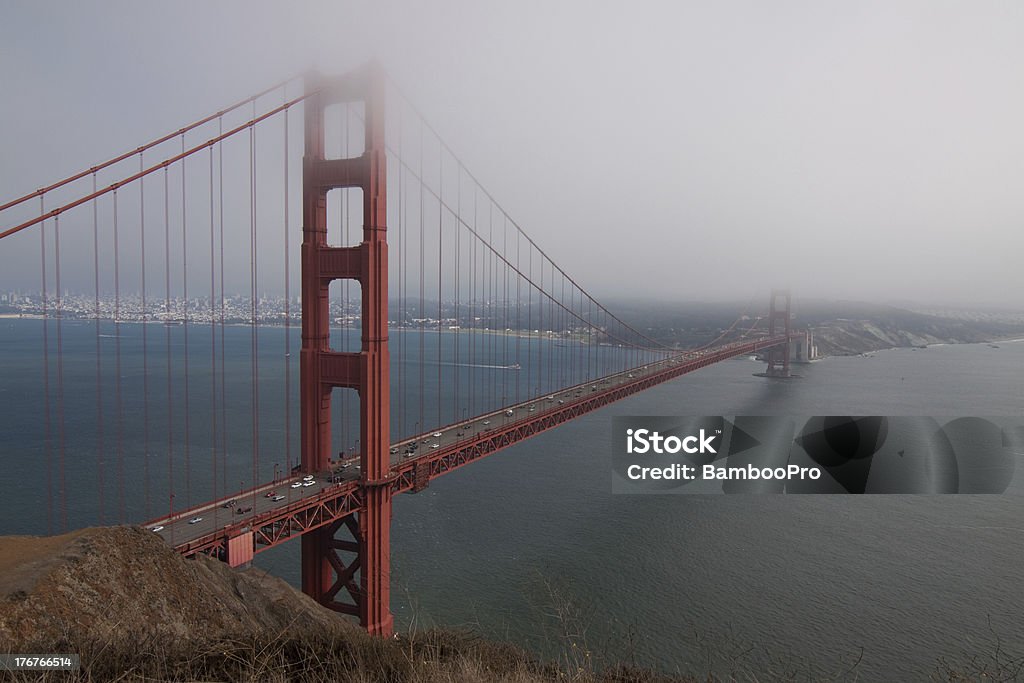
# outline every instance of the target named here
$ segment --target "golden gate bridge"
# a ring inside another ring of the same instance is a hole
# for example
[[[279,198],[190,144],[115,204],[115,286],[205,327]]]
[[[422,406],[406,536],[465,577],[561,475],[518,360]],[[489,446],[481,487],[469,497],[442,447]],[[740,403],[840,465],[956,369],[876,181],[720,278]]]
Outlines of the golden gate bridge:
[[[11,252],[38,251],[43,451],[49,532],[68,529],[68,444],[92,440],[98,522],[144,522],[183,555],[207,554],[235,566],[248,564],[256,553],[300,537],[302,589],[324,606],[356,616],[371,634],[390,635],[390,534],[393,496],[421,491],[434,479],[610,403],[723,360],[758,353],[765,356],[768,377],[788,377],[792,344],[805,336],[791,328],[789,293],[773,289],[767,316],[742,316],[704,347],[683,349],[628,324],[596,300],[519,226],[379,67],[372,64],[342,76],[309,75],[286,81],[137,148],[0,205],[0,237]],[[95,343],[93,371],[71,370],[64,337],[70,320],[94,326]],[[268,359],[280,366],[283,416],[267,424]],[[66,414],[69,401],[93,403],[89,430],[69,429]],[[247,327],[248,357],[226,340]],[[300,315],[296,321],[292,277],[298,263]],[[237,405],[247,406],[246,437],[239,437]],[[133,485],[143,488],[145,505],[125,502]],[[72,307],[71,286],[92,294]],[[241,467],[254,485],[233,487]],[[250,463],[238,462],[236,441],[246,446]],[[230,295],[232,280],[248,287],[247,295]],[[357,434],[347,457],[336,446]],[[302,341],[294,347],[290,327],[299,325]],[[271,286],[281,293],[273,307],[265,291]],[[279,327],[285,332],[269,340],[266,330]],[[126,326],[138,323],[141,334],[126,334]],[[298,398],[298,429],[291,417]]]

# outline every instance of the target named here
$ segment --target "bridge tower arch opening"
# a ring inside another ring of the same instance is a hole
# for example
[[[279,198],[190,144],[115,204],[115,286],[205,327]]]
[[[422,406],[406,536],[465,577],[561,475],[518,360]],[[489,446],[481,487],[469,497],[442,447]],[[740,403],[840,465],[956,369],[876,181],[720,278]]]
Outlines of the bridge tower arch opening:
[[[390,391],[388,333],[388,257],[386,231],[385,77],[380,67],[372,64],[340,77],[325,78],[312,73],[307,79],[305,109],[305,144],[303,164],[303,238],[301,250],[302,290],[302,342],[300,358],[301,470],[306,473],[325,473],[331,468],[331,393],[334,388],[355,389],[359,396],[360,490],[361,505],[357,514],[323,526],[301,537],[302,590],[326,607],[357,616],[369,633],[388,637],[394,630],[390,607],[390,529],[392,502],[389,453],[390,429]],[[358,282],[361,292],[361,336],[359,352],[332,350],[330,343],[329,287],[332,281],[346,279]],[[365,107],[364,148],[361,155],[342,159],[325,157],[325,108],[336,103],[361,101]],[[327,192],[355,187],[362,191],[362,241],[352,246],[330,246],[328,240]]]

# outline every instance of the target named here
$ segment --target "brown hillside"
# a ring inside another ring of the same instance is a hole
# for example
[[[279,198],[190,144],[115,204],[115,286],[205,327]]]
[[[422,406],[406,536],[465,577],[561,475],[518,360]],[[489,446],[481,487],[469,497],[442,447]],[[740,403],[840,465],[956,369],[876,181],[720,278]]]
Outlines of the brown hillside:
[[[153,533],[136,527],[90,528],[55,537],[0,536],[0,647],[7,651],[21,642],[121,638],[128,634],[140,641],[163,637],[177,642],[240,637],[253,634],[276,634],[296,626],[327,631],[351,627],[342,617],[323,609],[281,580],[256,569],[237,571],[220,562],[204,557],[188,560],[177,554]]]

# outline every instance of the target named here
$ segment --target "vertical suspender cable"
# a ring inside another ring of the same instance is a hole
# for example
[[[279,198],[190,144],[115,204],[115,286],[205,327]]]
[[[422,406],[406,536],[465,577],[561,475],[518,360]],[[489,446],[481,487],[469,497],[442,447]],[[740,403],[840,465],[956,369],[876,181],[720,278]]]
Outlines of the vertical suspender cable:
[[[59,454],[59,484],[61,523],[61,531],[65,532],[67,528],[67,492],[65,484],[65,427],[64,404],[62,330],[63,306],[63,295],[61,289],[60,232],[59,215],[54,218],[55,257],[56,318],[57,382],[57,399]]]
[[[214,193],[214,150],[212,145],[209,149],[209,181],[208,185],[209,201],[210,296],[209,303],[210,326],[211,378],[210,410],[211,424],[211,444],[212,494],[215,500],[217,496],[217,471],[218,467],[217,456],[218,431],[217,412],[217,371],[215,299],[216,292],[215,285],[216,272],[215,265],[215,216]],[[218,511],[215,506],[214,511],[215,527],[217,522]]]
[[[455,320],[454,365],[453,416],[453,422],[457,422],[461,417],[460,387],[461,377],[460,365],[461,361],[461,346],[460,342],[461,332],[461,281],[460,272],[462,267],[461,260],[461,225],[458,218],[455,223],[455,258],[454,262],[455,286],[454,316]],[[457,196],[457,212],[461,216],[461,169],[458,169]]]
[[[402,152],[404,133],[404,128],[399,109],[398,138],[398,154],[399,162],[397,166],[399,174],[398,181],[399,203],[398,238],[397,250],[398,258],[398,340],[397,375],[398,383],[397,422],[399,439],[404,438],[405,434],[405,394],[406,388],[404,366],[404,345],[405,337],[404,330],[405,318],[404,314],[405,298],[404,292],[405,246],[405,221],[407,217],[406,194],[407,190],[404,186],[403,180],[405,173],[402,161]],[[393,368],[396,363],[392,362]]]
[[[565,279],[562,275],[561,282],[560,304],[563,310],[559,325],[560,335],[570,346],[564,347],[570,350],[568,361],[566,363],[564,353],[561,359],[562,372],[560,384],[564,387],[573,384],[572,375],[572,362],[571,345],[574,340],[572,335],[566,336],[567,317],[564,313],[565,309]]]
[[[93,217],[94,291],[96,374],[95,398],[97,418],[96,429],[96,447],[98,490],[98,518],[100,526],[105,523],[104,494],[104,452],[103,431],[104,417],[102,383],[100,290],[99,279],[98,232],[98,214],[97,199],[92,200]],[[96,172],[92,172],[92,179],[93,194],[97,188]]]
[[[191,483],[190,450],[189,361],[189,308],[187,262],[186,219],[186,159],[182,159],[181,166],[181,204],[182,214],[181,218],[182,236],[182,270],[183,278],[182,282],[183,292],[182,310],[183,316],[183,379],[184,401],[183,413],[184,425],[185,486],[185,506],[189,507],[191,503],[190,487]],[[185,149],[184,133],[181,137],[182,153]]]
[[[489,259],[491,263],[489,284],[490,288],[487,306],[486,328],[489,332],[488,337],[490,341],[490,359],[487,364],[496,365],[497,356],[496,349],[497,340],[496,336],[496,319],[494,299],[497,295],[496,260],[494,254],[489,254]],[[497,376],[493,370],[491,374],[493,378],[491,385],[491,410],[497,405]],[[493,202],[489,202],[489,242],[493,243]],[[502,371],[503,376],[507,373]]]
[[[252,421],[252,462],[253,466],[251,484],[254,489],[258,481],[259,459],[259,399],[258,384],[259,370],[258,355],[259,351],[258,336],[258,313],[257,255],[256,184],[256,151],[255,126],[251,126],[249,130],[250,136],[250,235],[251,323]],[[255,119],[255,103],[253,103],[253,119]],[[255,491],[253,495],[255,501]]]
[[[151,486],[149,442],[149,407],[148,403],[149,389],[148,366],[148,341],[147,337],[148,317],[146,283],[145,211],[144,178],[140,178],[139,183],[140,211],[140,258],[141,274],[142,356],[143,425],[144,492],[145,502],[144,515],[146,519],[151,518]],[[143,153],[139,152],[139,159],[140,173],[144,167]]]
[[[289,213],[289,128],[288,109],[284,110],[284,208],[283,232],[284,240],[284,275],[285,355],[285,455],[286,465],[285,472],[290,475],[291,469],[291,365],[290,342],[290,260],[289,250],[290,240]],[[287,87],[285,86],[284,97],[287,102]]]
[[[474,415],[480,414],[477,404],[476,350],[476,300],[480,291],[477,285],[477,256],[478,240],[474,237],[470,237],[470,273],[469,314],[470,331],[469,336],[469,377],[470,385],[469,400],[470,412]],[[477,199],[476,188],[474,187],[473,224],[473,231],[477,232]],[[461,174],[461,165],[457,166]],[[462,220],[461,214],[457,220]]]
[[[222,473],[221,482],[225,495],[228,487],[227,468],[227,420],[226,381],[225,282],[224,255],[225,251],[224,230],[223,157],[224,156],[223,141],[219,141],[218,146],[218,203],[219,259],[219,294],[220,360],[221,460]],[[223,135],[223,117],[218,117],[219,134]]]
[[[509,292],[509,267],[507,261],[504,266],[503,275],[503,291],[502,295],[503,303],[502,329],[501,333],[502,337],[503,353],[503,359],[502,364],[507,367],[511,365],[508,360],[508,331],[509,327],[508,316]],[[506,371],[502,376],[503,380],[502,395],[502,406],[507,405],[508,389],[508,379],[509,375]],[[503,224],[502,233],[503,241],[502,252],[507,260],[508,255],[507,240],[507,219],[503,218]]]
[[[420,255],[419,272],[419,307],[417,312],[419,319],[419,356],[418,360],[419,372],[419,419],[417,423],[416,431],[424,429],[425,413],[425,346],[424,342],[425,330],[425,300],[424,296],[425,280],[424,274],[425,262],[424,217],[424,187],[421,179],[420,192],[419,233],[419,246],[418,250]],[[420,125],[420,178],[423,178],[424,155],[423,130],[424,125],[421,118]]]
[[[528,399],[533,399],[533,359],[532,354],[534,329],[533,325],[532,306],[532,297],[534,286],[532,283],[533,279],[532,254],[533,249],[532,244],[529,245],[528,288],[527,317],[528,323],[527,350],[527,385],[526,390]]]
[[[44,435],[43,439],[45,455],[47,466],[47,522],[48,534],[53,535],[54,531],[53,488],[53,470],[51,440],[51,420],[49,374],[48,314],[47,291],[45,221],[41,221],[40,226],[41,284],[42,307],[44,408]],[[45,195],[40,194],[40,215],[45,215]]]
[[[515,378],[515,403],[520,403],[520,397],[521,355],[520,354],[522,332],[521,319],[521,293],[522,275],[520,265],[520,236],[518,232],[516,234],[516,264],[515,268],[516,276],[516,308],[515,353],[516,361],[520,366],[520,371],[517,371]]]
[[[436,426],[440,427],[443,423],[442,418],[442,403],[441,399],[442,383],[442,323],[442,255],[443,207],[439,207],[438,238],[438,274],[437,278],[438,288],[437,346],[438,362],[437,409],[437,417]],[[441,173],[440,187],[442,191],[441,196],[443,197],[443,156],[439,156]]]
[[[543,297],[544,287],[544,275],[545,267],[544,258],[542,255],[539,266],[540,274],[538,280],[538,301],[539,307],[538,338],[537,351],[538,355],[537,372],[537,397],[539,400],[540,394],[540,387],[544,385],[544,364],[543,351],[546,335],[544,323],[544,310],[545,302]]]
[[[168,168],[164,166],[164,188],[165,260],[165,305],[164,309],[165,351],[167,371],[166,376],[167,400],[167,453],[169,515],[173,515],[174,505],[173,434],[173,403],[172,380],[171,327],[170,250],[169,189],[169,177]]]
[[[113,242],[115,298],[114,303],[115,359],[115,404],[117,431],[117,473],[118,515],[119,523],[124,524],[125,518],[123,452],[123,412],[121,370],[121,332],[120,309],[119,268],[118,197],[118,193],[116,189],[112,194],[113,224]]]

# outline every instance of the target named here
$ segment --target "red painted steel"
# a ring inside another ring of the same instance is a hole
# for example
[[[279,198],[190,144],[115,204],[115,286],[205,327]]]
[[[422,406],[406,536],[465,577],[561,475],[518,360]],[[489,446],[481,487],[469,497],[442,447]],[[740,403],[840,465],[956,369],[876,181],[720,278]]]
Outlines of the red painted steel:
[[[427,487],[429,481],[500,450],[619,400],[712,364],[738,356],[748,355],[787,343],[787,336],[777,336],[726,345],[695,357],[666,361],[662,370],[593,392],[585,393],[579,398],[460,442],[395,464],[386,482],[391,494],[414,493]],[[256,553],[301,535],[305,538],[317,537],[338,549],[333,530],[340,520],[351,519],[346,528],[364,529],[362,522],[355,522],[365,508],[367,489],[362,481],[347,481],[322,490],[319,494],[236,523],[198,539],[177,545],[176,549],[187,556],[200,553],[225,558],[228,539],[252,529]],[[599,379],[561,390],[590,389]],[[336,578],[325,590],[325,594],[341,592]],[[332,608],[354,614],[352,605],[337,603]],[[337,565],[332,564],[331,569],[337,576]],[[348,572],[351,560],[343,564]],[[428,433],[409,440],[419,440]],[[351,578],[343,583],[349,588]]]
[[[229,566],[234,567],[242,566],[251,562],[254,556],[254,551],[253,534],[251,530],[229,539],[227,543],[226,559]]]
[[[328,82],[311,78],[305,112],[305,154],[303,166],[302,343],[300,366],[301,417],[301,470],[308,473],[323,472],[330,468],[331,438],[331,391],[337,387],[356,388],[360,398],[361,487],[363,502],[354,536],[358,545],[357,560],[345,564],[336,551],[347,548],[333,538],[337,525],[319,527],[302,537],[302,590],[326,606],[348,613],[358,613],[363,626],[372,634],[389,636],[393,628],[389,591],[391,498],[389,472],[390,392],[387,301],[388,271],[386,231],[386,162],[383,72],[373,64],[362,70]],[[329,347],[329,283],[342,277],[359,281],[362,293],[362,336],[360,353],[335,352]],[[356,159],[325,159],[323,109],[336,101],[362,100],[365,104],[365,152]],[[360,187],[363,193],[363,241],[356,247],[329,247],[327,243],[327,192],[334,188]],[[346,591],[353,603],[336,601],[340,585],[350,586],[357,567],[361,588]]]

